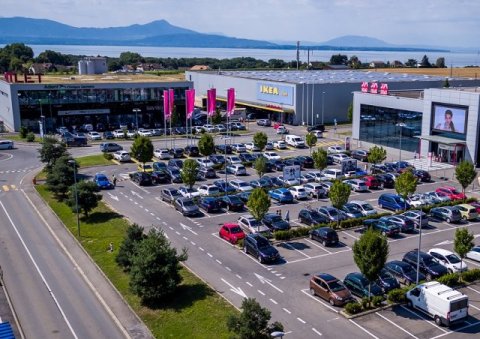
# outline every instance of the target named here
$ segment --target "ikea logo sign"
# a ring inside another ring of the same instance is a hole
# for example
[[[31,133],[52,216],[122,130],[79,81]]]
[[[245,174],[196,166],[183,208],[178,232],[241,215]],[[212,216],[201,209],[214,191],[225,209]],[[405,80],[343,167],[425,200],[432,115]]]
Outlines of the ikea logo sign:
[[[290,86],[283,85],[279,85],[272,83],[257,83],[257,99],[263,101],[276,103],[278,104],[293,105],[293,99],[294,87]]]
[[[266,85],[262,85],[261,87],[260,85],[260,92],[262,93],[275,95],[279,95],[280,93],[278,87],[270,86]]]

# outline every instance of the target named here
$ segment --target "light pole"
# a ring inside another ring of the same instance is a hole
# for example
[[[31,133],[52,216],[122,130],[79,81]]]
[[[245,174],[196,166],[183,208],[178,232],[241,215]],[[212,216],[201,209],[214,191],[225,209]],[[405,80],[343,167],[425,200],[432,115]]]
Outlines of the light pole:
[[[404,126],[405,128],[406,124],[404,123],[397,123],[396,126],[399,127],[400,127],[400,131],[399,148],[399,161],[403,160],[402,159],[402,131]]]
[[[136,130],[138,130],[138,113],[142,111],[141,110],[137,108],[135,108],[132,110],[135,114],[136,122]]]
[[[227,157],[226,159],[227,153],[227,147],[226,149],[227,144],[227,140],[230,140],[230,138],[226,137],[228,138],[224,138],[224,155],[225,173],[225,197],[228,193],[227,189],[228,187],[228,179],[227,162]]]
[[[417,264],[416,271],[417,269],[416,278],[416,284],[417,286],[419,282],[419,278],[420,258],[421,240],[422,230],[422,215],[423,211],[421,207],[420,209],[419,226],[419,239],[417,255]]]
[[[68,163],[73,165],[74,173],[74,179],[75,199],[75,203],[76,209],[75,207],[76,212],[77,226],[77,230],[78,235],[79,239],[81,235],[80,232],[80,227],[78,199],[78,192],[76,176],[76,164],[75,160],[69,160]]]
[[[322,117],[321,122],[323,126],[324,123],[324,96],[325,92],[323,90],[322,95]]]

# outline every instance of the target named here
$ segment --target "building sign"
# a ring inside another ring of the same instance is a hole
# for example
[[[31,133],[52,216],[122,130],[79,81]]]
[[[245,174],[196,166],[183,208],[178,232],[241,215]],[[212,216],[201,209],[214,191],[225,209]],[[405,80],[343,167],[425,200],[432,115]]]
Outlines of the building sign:
[[[283,176],[284,180],[291,180],[300,179],[301,171],[301,169],[299,165],[294,165],[290,166],[285,166],[283,170]]]
[[[84,115],[89,115],[104,114],[108,114],[110,113],[110,109],[88,109],[86,110],[68,110],[58,111],[58,115],[61,116]]]
[[[258,100],[270,102],[280,104],[293,105],[293,96],[294,88],[291,86],[281,85],[274,83],[257,83],[257,98]]]
[[[388,84],[384,84],[386,83],[382,84],[381,83],[380,90],[380,94],[383,95],[388,95]]]
[[[93,89],[97,87],[94,85],[86,85],[66,84],[67,85],[60,84],[53,84],[49,85],[44,85],[44,89],[49,90],[56,90],[75,89]]]
[[[43,82],[41,80],[41,74],[34,75],[22,74],[19,77],[16,73],[12,72],[5,72],[4,74],[4,78],[6,82],[13,83],[35,83],[35,78],[37,78],[37,82],[39,83]]]
[[[370,89],[370,93],[374,94],[378,94],[378,83],[375,82],[371,84]]]
[[[369,83],[367,82],[362,82],[361,87],[361,92],[366,93],[368,93],[369,87]]]

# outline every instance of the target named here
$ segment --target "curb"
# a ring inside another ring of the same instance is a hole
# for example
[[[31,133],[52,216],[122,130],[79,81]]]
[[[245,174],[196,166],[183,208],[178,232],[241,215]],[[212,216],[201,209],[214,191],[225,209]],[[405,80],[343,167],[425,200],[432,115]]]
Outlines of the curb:
[[[351,315],[347,313],[343,308],[342,310],[338,312],[347,319],[349,320],[364,316],[370,314],[374,313],[378,311],[388,309],[394,306],[401,305],[397,303],[393,303],[380,307],[379,307],[362,312],[355,314]]]

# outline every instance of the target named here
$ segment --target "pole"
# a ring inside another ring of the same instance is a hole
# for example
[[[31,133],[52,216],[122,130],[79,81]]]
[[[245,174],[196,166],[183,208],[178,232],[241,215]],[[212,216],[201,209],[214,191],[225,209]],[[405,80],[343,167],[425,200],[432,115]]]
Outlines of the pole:
[[[421,214],[420,212],[419,233],[419,239],[417,255],[417,265],[416,270],[417,268],[416,279],[416,283],[418,286],[419,280],[419,274],[420,256],[421,243],[422,227],[422,209],[420,209]]]
[[[74,174],[74,179],[75,197],[76,214],[77,224],[77,231],[79,239],[81,237],[80,230],[79,210],[78,205],[78,192],[76,174],[76,162],[73,160],[68,161],[73,164]]]
[[[305,113],[304,109],[305,95],[305,83],[303,83],[302,86],[302,125],[305,125]]]
[[[324,124],[324,96],[325,92],[322,92],[322,119],[321,123]]]
[[[224,151],[225,169],[225,196],[227,195],[228,179],[228,173],[226,167],[227,167],[227,163],[226,159],[227,151],[226,147],[227,143],[227,138],[225,138],[224,141]]]
[[[402,133],[403,135],[402,130],[402,126],[400,126],[400,141],[399,160],[402,161]]]
[[[312,102],[311,106],[312,110],[312,117],[311,122],[312,120],[312,125],[314,125],[314,100],[315,96],[314,98],[315,92],[315,84],[312,84]]]

